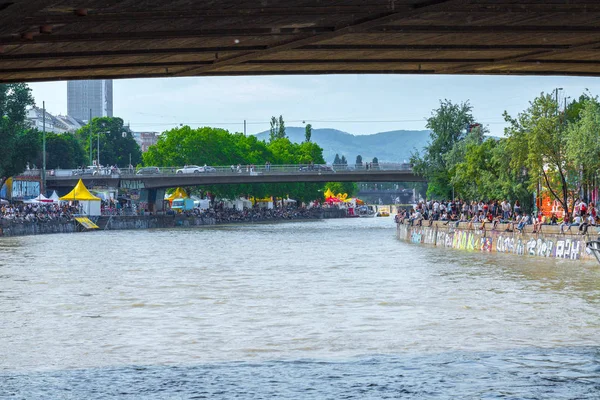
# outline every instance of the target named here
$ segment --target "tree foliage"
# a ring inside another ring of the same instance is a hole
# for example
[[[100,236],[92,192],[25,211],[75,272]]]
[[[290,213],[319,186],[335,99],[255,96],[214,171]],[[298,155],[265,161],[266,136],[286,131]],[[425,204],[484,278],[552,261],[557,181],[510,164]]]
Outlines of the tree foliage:
[[[468,101],[459,104],[455,104],[448,100],[442,100],[438,109],[434,110],[428,119],[426,127],[431,130],[429,143],[425,147],[422,156],[419,152],[412,154],[411,161],[415,172],[427,178],[429,183],[427,195],[445,198],[450,198],[452,194],[451,168],[458,160],[449,160],[448,155],[453,150],[454,146],[465,138],[470,128],[474,123],[474,118],[472,114],[472,107]]]
[[[141,149],[133,137],[131,130],[125,126],[121,118],[111,117],[103,117],[101,118],[95,118],[89,123],[77,131],[75,135],[82,145],[89,162],[90,146],[91,146],[93,160],[98,160],[98,139],[100,152],[99,159],[101,164],[106,165],[128,166],[130,161],[134,165],[141,163],[142,159]]]
[[[263,165],[268,161],[272,164],[292,164],[325,163],[322,153],[322,148],[313,142],[293,143],[287,138],[275,138],[268,143],[258,140],[254,135],[246,136],[240,133],[231,133],[223,129],[206,127],[193,129],[188,126],[184,126],[164,132],[160,137],[157,144],[151,147],[143,156],[145,165],[172,166],[180,166],[185,164],[210,165],[240,165],[244,167],[252,164],[257,166]],[[224,185],[216,185],[202,188],[202,190],[217,196],[231,198],[239,196],[248,196],[263,197],[267,196],[284,197],[288,196],[301,201],[307,201],[319,198],[319,191],[323,188],[323,184],[307,183],[288,183],[284,184]]]
[[[36,135],[26,126],[26,106],[34,104],[30,89],[25,83],[17,83],[15,84],[0,84],[0,187],[8,177],[20,173],[25,169],[27,162],[34,158],[39,151],[40,147],[36,140]]]
[[[551,197],[559,201],[564,210],[569,210],[569,181],[576,173],[567,152],[568,144],[568,139],[564,117],[559,114],[558,105],[553,94],[543,93],[530,102],[530,106],[516,117],[512,118],[505,112],[505,119],[510,125],[506,130],[508,152],[512,155],[510,167],[527,175],[529,183],[529,189],[534,190],[540,181],[550,193]]]
[[[88,159],[80,142],[73,133],[67,133],[57,134],[50,132],[46,132],[46,168],[49,169],[74,169],[80,166],[87,164]],[[40,149],[32,161],[37,165],[42,165],[42,138],[43,132],[32,130],[31,134],[35,136],[36,148]]]
[[[279,116],[278,125],[278,133],[277,137],[278,139],[282,139],[286,137],[286,130],[284,121],[282,115]]]
[[[305,128],[305,140],[306,142],[310,142],[311,141],[312,131],[312,126],[311,124],[307,124]]]

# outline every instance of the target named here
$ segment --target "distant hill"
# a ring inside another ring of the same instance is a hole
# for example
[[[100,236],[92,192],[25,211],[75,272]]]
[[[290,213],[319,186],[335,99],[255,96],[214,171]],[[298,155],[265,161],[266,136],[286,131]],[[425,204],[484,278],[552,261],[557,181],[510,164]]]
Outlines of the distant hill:
[[[325,160],[329,163],[333,162],[335,154],[344,155],[351,165],[355,162],[356,156],[360,154],[365,161],[369,161],[376,157],[382,162],[407,162],[415,148],[420,150],[426,145],[429,138],[429,131],[425,130],[412,131],[400,130],[384,132],[368,135],[353,135],[349,133],[333,129],[313,129],[311,140],[322,147]],[[299,143],[305,140],[305,127],[286,127],[286,134],[291,141]],[[268,140],[270,132],[266,131],[256,134],[260,140]]]

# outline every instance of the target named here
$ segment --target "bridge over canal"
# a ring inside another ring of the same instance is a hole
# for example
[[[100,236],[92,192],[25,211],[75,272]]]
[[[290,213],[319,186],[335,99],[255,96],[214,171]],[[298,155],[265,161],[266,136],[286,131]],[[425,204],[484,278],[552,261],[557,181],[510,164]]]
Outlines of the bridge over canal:
[[[405,164],[386,164],[380,163],[377,169],[352,168],[310,169],[296,165],[271,165],[269,169],[263,166],[257,168],[253,171],[243,168],[240,172],[230,167],[214,167],[214,172],[192,173],[177,173],[177,168],[162,168],[160,173],[148,175],[137,174],[122,170],[117,173],[113,173],[101,171],[95,175],[89,174],[81,175],[74,171],[55,170],[53,176],[50,172],[46,178],[47,188],[51,190],[55,189],[61,191],[72,188],[81,178],[88,187],[100,186],[105,187],[140,189],[160,189],[207,185],[233,184],[274,183],[307,182],[411,182],[425,181],[423,177],[417,175]]]

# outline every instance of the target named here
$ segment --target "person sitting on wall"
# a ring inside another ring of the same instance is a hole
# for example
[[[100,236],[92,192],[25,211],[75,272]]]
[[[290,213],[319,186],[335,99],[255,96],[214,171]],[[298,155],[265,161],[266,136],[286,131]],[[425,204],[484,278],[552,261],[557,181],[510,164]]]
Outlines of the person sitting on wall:
[[[595,225],[595,218],[589,213],[587,213],[583,222],[579,227],[579,234],[582,235],[586,235],[587,233],[588,227],[591,225]]]
[[[435,219],[434,215],[432,214],[430,214],[428,219],[429,223],[428,226],[430,227],[432,226]]]
[[[418,226],[422,226],[422,222],[424,218],[419,209],[416,210],[415,215],[414,222],[416,222]]]
[[[502,220],[502,216],[499,214],[493,219],[492,224],[492,229],[490,230],[496,230],[497,226]]]
[[[517,226],[517,230],[521,233],[523,233],[523,231],[526,225],[530,223],[530,216],[526,213],[524,213],[518,225]]]
[[[519,224],[521,217],[520,215],[517,215],[515,219],[515,220],[507,222],[507,228],[504,230],[507,232],[513,232],[515,228],[515,224]]]
[[[469,230],[474,229],[474,224],[480,222],[479,215],[477,214],[475,214],[469,222],[467,226],[468,231]]]
[[[558,218],[555,213],[552,213],[549,221],[550,225],[557,225],[558,223]]]
[[[569,216],[565,214],[565,215],[561,224],[559,225],[560,229],[560,234],[564,234],[564,228],[567,227],[570,229],[570,223]]]
[[[542,233],[542,227],[546,221],[546,217],[541,214],[541,211],[540,214],[539,218],[535,220],[533,225],[533,229],[532,233]]]
[[[581,215],[577,215],[573,218],[572,223],[568,224],[567,232],[571,231],[571,227],[575,226],[579,227],[582,223],[583,221],[583,217],[582,219]]]

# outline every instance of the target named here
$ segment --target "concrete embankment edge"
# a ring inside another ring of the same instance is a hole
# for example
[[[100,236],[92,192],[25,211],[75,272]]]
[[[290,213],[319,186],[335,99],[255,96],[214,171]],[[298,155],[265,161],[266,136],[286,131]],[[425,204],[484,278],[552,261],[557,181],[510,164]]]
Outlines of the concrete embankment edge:
[[[101,217],[93,220],[99,225],[101,230],[121,230],[154,229],[203,226],[223,224],[242,223],[276,222],[285,221],[303,221],[308,219],[270,219],[266,220],[258,219],[250,221],[237,221],[217,222],[213,217],[188,217],[181,215],[148,215],[144,216],[125,216]],[[8,237],[60,233],[74,233],[78,232],[82,229],[74,222],[49,221],[45,222],[11,223],[4,221],[0,221],[0,237],[4,236]],[[345,212],[333,209],[326,209],[312,216],[312,220],[317,219],[340,218],[345,216]]]
[[[512,254],[518,256],[527,256],[573,260],[591,260],[595,258],[586,248],[586,241],[590,240],[590,235],[578,235],[578,227],[573,227],[574,233],[560,234],[557,226],[544,226],[541,233],[526,232],[533,227],[527,226],[524,232],[506,232],[507,225],[498,225],[497,230],[485,229],[468,229],[467,224],[460,223],[457,228],[453,222],[447,225],[437,221],[431,226],[411,226],[407,224],[397,224],[397,237],[401,240],[412,243],[430,245],[451,249],[487,253],[495,253]],[[594,234],[596,234],[596,228],[591,228]]]

